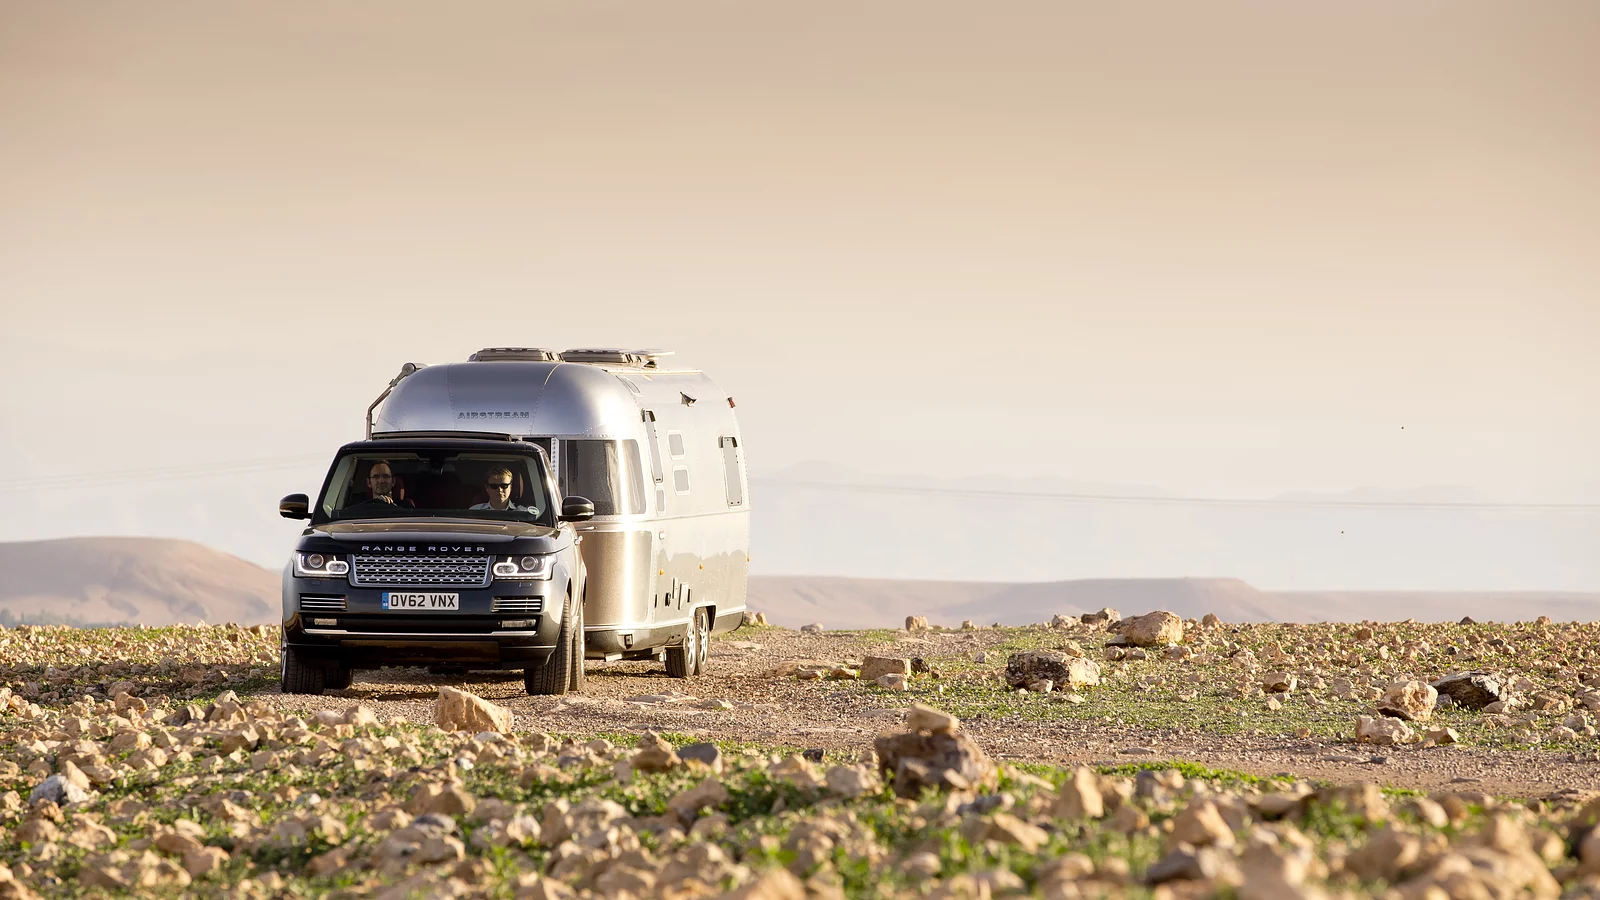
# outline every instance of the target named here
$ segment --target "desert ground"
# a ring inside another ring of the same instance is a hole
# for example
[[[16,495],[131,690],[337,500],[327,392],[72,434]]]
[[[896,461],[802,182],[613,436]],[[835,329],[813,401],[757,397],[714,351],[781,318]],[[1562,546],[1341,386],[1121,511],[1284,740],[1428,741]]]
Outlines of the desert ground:
[[[93,629],[22,626],[0,634],[0,898],[111,893],[253,896],[883,896],[1600,897],[1600,623],[1239,625],[1158,613],[1124,620],[1111,611],[1023,627],[806,632],[753,624],[713,640],[707,675],[674,680],[656,663],[590,661],[583,693],[530,698],[518,673],[429,674],[412,668],[357,673],[351,687],[318,697],[280,695],[276,628],[229,626]]]

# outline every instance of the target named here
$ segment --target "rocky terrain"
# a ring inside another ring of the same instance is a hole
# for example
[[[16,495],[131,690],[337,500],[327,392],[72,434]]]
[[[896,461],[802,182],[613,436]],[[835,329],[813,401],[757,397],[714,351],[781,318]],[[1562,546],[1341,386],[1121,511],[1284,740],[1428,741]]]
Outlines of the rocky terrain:
[[[648,663],[592,663],[585,695],[526,697],[517,673],[430,675],[413,669],[358,673],[351,687],[319,698],[277,693],[277,632],[270,627],[14,628],[0,634],[0,897],[138,895],[193,896],[800,897],[1033,895],[1051,897],[1600,897],[1600,623],[1237,625],[1158,612],[1126,620],[1109,610],[1022,628],[932,629],[913,617],[905,629],[853,632],[750,626],[714,641],[710,675],[675,681]]]

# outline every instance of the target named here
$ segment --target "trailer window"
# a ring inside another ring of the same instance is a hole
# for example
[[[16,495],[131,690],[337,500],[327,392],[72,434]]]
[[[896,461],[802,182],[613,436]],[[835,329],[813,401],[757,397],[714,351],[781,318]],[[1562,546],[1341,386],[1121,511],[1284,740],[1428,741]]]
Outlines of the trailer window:
[[[684,457],[686,452],[684,439],[681,432],[669,431],[668,434],[669,454],[675,459]]]
[[[723,436],[719,441],[723,457],[727,502],[729,506],[742,505],[743,499],[741,470],[737,437]]]
[[[675,467],[673,472],[675,492],[681,494],[686,494],[690,492],[689,470],[685,467]]]
[[[643,514],[645,502],[640,451],[636,441],[585,440],[563,440],[560,447],[559,473],[563,495],[585,497],[593,502],[596,515]]]

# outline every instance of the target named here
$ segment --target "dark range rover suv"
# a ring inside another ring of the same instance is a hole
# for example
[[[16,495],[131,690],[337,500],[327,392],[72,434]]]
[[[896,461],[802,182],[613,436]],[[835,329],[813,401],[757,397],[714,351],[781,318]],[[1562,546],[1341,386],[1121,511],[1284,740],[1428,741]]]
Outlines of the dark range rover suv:
[[[581,497],[560,498],[543,447],[518,440],[396,436],[347,444],[338,451],[315,505],[302,493],[283,498],[280,515],[310,520],[283,575],[282,691],[308,695],[349,686],[352,670],[385,666],[522,669],[529,694],[559,694],[583,688],[583,620],[584,572],[572,523],[593,517],[593,504]]]

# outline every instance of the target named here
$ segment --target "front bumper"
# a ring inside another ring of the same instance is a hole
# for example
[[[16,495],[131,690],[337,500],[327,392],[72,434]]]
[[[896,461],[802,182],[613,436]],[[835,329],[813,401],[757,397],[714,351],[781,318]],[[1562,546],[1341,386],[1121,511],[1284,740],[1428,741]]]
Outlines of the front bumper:
[[[543,664],[555,648],[565,604],[564,593],[552,601],[550,581],[498,581],[485,588],[392,587],[383,589],[354,587],[343,579],[285,578],[283,644],[304,658],[362,668],[390,665],[471,665],[479,667],[516,669]],[[450,611],[385,610],[382,597],[386,590],[429,592],[445,591],[459,594],[459,609]]]

